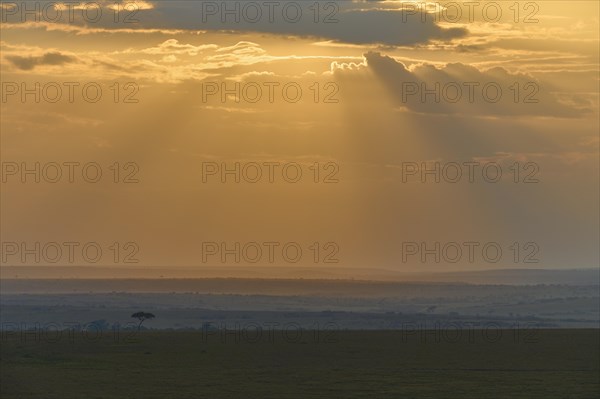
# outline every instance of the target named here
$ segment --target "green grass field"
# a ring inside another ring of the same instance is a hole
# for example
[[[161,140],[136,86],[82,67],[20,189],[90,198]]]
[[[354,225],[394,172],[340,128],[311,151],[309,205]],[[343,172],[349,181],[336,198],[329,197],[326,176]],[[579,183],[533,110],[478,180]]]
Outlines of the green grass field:
[[[224,344],[218,335],[204,339],[201,332],[142,332],[129,339],[122,335],[117,339],[108,335],[94,342],[88,342],[77,336],[72,341],[64,337],[55,342],[11,334],[3,336],[1,355],[1,398],[108,398],[112,399],[129,398],[394,398],[595,398],[600,397],[599,330],[538,330],[533,342],[504,329],[498,342],[483,341],[480,330],[473,332],[473,343],[465,332],[457,342],[450,342],[448,338],[436,343],[434,333],[427,333],[425,343],[418,334],[403,337],[399,331],[344,331],[317,337],[306,330],[300,338],[284,339],[281,331],[255,342],[228,333]]]

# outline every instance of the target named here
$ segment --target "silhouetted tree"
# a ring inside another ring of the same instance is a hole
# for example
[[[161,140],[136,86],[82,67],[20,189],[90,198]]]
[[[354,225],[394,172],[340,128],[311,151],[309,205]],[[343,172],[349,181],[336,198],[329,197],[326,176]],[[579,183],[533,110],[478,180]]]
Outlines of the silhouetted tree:
[[[143,322],[144,321],[148,319],[152,319],[156,317],[152,313],[138,312],[136,313],[132,314],[131,317],[140,320],[138,327],[138,331],[139,331]]]

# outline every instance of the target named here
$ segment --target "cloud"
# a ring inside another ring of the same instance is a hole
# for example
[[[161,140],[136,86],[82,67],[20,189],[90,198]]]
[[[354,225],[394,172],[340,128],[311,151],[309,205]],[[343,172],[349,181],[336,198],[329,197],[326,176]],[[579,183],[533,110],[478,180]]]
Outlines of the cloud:
[[[39,56],[7,56],[6,59],[19,69],[24,70],[31,70],[38,66],[48,65],[55,66],[76,62],[75,57],[65,55],[59,52],[49,52]]]
[[[186,1],[157,2],[141,1],[123,3],[118,6],[122,19],[132,14],[135,21],[115,23],[114,18],[115,4],[104,0],[97,3],[101,9],[109,8],[91,23],[80,11],[67,18],[66,14],[54,21],[49,21],[42,12],[23,21],[19,13],[7,14],[3,20],[4,28],[14,29],[22,28],[43,27],[48,30],[70,30],[80,34],[100,33],[105,31],[133,33],[137,30],[170,32],[177,31],[199,32],[203,31],[248,32],[315,38],[340,43],[366,45],[406,46],[426,43],[437,40],[448,41],[466,36],[468,32],[463,26],[447,28],[441,26],[431,18],[420,18],[426,11],[413,11],[409,14],[400,7],[384,7],[385,3],[368,4],[350,1],[335,1],[323,3],[288,1],[278,2],[220,2]],[[134,11],[129,9],[135,4]],[[87,7],[81,5],[76,9]]]
[[[419,15],[422,11],[417,12],[408,18],[402,9],[361,8],[363,4],[351,2],[333,2],[321,6],[320,14],[315,12],[314,4],[310,2],[281,2],[271,13],[267,8],[257,14],[255,10],[244,12],[245,7],[242,1],[238,11],[228,14],[223,11],[225,2],[216,2],[218,8],[208,12],[201,2],[188,2],[176,6],[157,8],[156,12],[160,12],[166,28],[252,32],[320,38],[337,42],[366,45],[375,44],[393,46],[404,46],[428,42],[432,40],[440,40],[447,41],[465,36],[468,32],[464,27],[443,28],[430,18],[422,20]],[[286,4],[294,3],[293,10],[284,12]],[[230,6],[233,11],[235,3]]]
[[[7,22],[2,24],[3,31],[18,30],[41,30],[49,32],[56,32],[71,33],[76,35],[111,34],[133,34],[142,36],[152,34],[173,35],[189,33],[188,31],[177,29],[168,29],[132,27],[122,28],[108,25],[102,27],[100,24],[90,25],[77,24],[77,21],[71,24],[63,23],[54,23],[46,21],[32,20],[28,20],[24,22]],[[201,33],[200,31],[194,31],[190,33]]]
[[[133,2],[126,0],[117,1],[111,0],[102,0],[100,3],[105,6],[109,9],[119,11],[124,9],[130,11],[146,10],[150,10],[154,8],[153,4],[147,1],[143,0],[136,0]]]
[[[185,54],[191,56],[195,56],[207,50],[210,50],[218,48],[218,46],[213,44],[207,44],[196,46],[189,44],[181,44],[178,40],[174,39],[168,39],[162,43],[157,46],[145,49],[141,51],[142,53],[155,55],[162,54],[167,54],[171,55],[180,54]]]
[[[2,66],[6,72],[25,73],[30,74],[33,69],[38,74],[55,73],[47,70],[48,67],[61,66],[60,76],[74,78],[84,76],[98,80],[122,78],[129,78],[138,81],[152,81],[162,83],[179,83],[190,80],[201,80],[218,75],[233,67],[242,67],[287,58],[270,56],[257,43],[241,41],[232,45],[202,44],[198,45],[181,42],[175,39],[169,39],[156,45],[137,48],[130,47],[125,50],[104,54],[94,51],[83,51],[71,56],[54,50],[41,48],[36,46],[16,45],[0,42],[2,53]]]
[[[369,52],[364,55],[365,61],[361,64],[332,64],[333,74],[343,81],[349,84],[360,82],[358,75],[372,74],[386,89],[397,106],[404,110],[426,114],[460,114],[478,116],[523,116],[574,117],[582,115],[586,110],[584,102],[579,109],[576,102],[562,98],[554,92],[552,82],[542,82],[526,74],[512,73],[500,67],[483,70],[461,63],[450,63],[440,66],[422,63],[409,68],[401,62],[377,52]]]

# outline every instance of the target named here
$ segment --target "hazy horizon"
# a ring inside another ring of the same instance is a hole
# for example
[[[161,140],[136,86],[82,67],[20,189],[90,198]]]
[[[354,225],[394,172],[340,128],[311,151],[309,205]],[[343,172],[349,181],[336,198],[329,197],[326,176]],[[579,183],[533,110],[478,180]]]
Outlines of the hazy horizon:
[[[85,266],[5,266],[0,266],[0,275],[3,280],[16,280],[20,279],[45,280],[82,279],[86,280],[127,279],[133,280],[144,279],[166,280],[173,279],[236,279],[281,280],[297,279],[306,280],[348,280],[382,282],[446,282],[492,284],[577,284],[600,285],[600,270],[596,268],[545,269],[539,268],[516,268],[477,270],[459,270],[443,272],[421,272],[399,271],[391,269],[363,268],[343,268],[320,270],[298,267],[287,267],[282,269],[275,266],[267,267],[212,267],[208,266],[196,267],[180,267],[165,269],[160,266],[117,267]]]

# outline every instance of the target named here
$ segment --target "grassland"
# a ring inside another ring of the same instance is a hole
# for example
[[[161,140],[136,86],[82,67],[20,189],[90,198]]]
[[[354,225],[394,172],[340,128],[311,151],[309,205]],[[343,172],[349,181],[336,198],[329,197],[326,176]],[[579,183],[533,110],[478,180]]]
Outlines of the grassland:
[[[195,398],[475,398],[600,398],[599,330],[538,330],[534,336],[526,337],[507,330],[484,339],[481,331],[461,334],[454,343],[450,336],[428,332],[407,335],[396,331],[342,331],[318,335],[306,330],[301,336],[275,331],[258,339],[232,332],[207,336],[199,332],[145,332],[105,336],[86,340],[76,334],[72,337],[62,336],[54,342],[31,335],[5,334],[1,339],[1,398],[78,398],[142,399]]]

